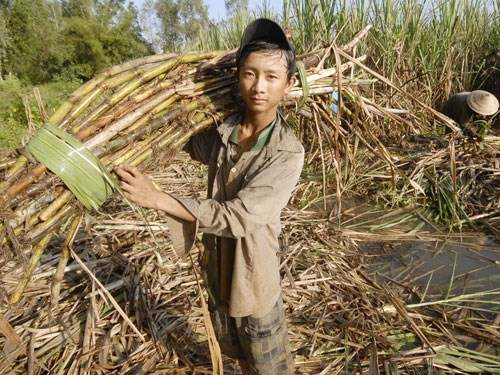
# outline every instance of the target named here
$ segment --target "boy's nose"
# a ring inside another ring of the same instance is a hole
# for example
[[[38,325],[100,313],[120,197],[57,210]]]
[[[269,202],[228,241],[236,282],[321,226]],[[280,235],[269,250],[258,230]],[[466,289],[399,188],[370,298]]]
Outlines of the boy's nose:
[[[258,77],[255,79],[254,86],[254,91],[256,92],[260,92],[264,91],[265,85],[265,81],[263,77]]]

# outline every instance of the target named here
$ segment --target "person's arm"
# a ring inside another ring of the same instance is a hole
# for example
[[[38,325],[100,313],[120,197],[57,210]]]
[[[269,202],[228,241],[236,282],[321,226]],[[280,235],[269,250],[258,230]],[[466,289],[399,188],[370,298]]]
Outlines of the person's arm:
[[[245,186],[240,190],[235,198],[229,201],[219,202],[213,199],[198,200],[179,197],[180,203],[186,207],[197,219],[200,231],[220,236],[234,238],[242,238],[252,233],[257,229],[278,218],[282,210],[286,205],[299,178],[302,169],[304,153],[281,152],[272,159],[268,160],[265,164],[255,175],[250,177]]]
[[[114,172],[121,178],[120,185],[128,199],[141,207],[160,210],[178,218],[190,222],[194,222],[195,218],[183,205],[169,194],[162,191],[158,190],[152,180],[146,175],[141,172],[136,167],[125,165],[114,168]]]

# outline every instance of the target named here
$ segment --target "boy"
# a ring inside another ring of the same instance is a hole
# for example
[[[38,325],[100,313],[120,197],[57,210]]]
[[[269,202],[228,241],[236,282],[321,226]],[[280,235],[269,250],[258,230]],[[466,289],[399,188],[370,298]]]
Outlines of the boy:
[[[264,374],[275,375],[292,373],[292,362],[282,301],[278,257],[281,211],[285,207],[301,173],[305,151],[278,111],[279,103],[295,84],[295,53],[280,25],[268,19],[257,19],[249,24],[245,30],[236,56],[237,76],[244,108],[240,114],[229,118],[216,128],[211,128],[193,137],[184,148],[193,158],[208,165],[208,198],[204,200],[177,198],[156,189],[148,178],[133,167],[125,166],[115,169],[122,180],[122,188],[130,199],[141,206],[165,211],[169,217],[168,222],[174,246],[181,251],[190,251],[197,231],[203,232],[204,253],[202,261],[209,297],[209,306],[216,335],[223,353],[238,360],[243,374]]]

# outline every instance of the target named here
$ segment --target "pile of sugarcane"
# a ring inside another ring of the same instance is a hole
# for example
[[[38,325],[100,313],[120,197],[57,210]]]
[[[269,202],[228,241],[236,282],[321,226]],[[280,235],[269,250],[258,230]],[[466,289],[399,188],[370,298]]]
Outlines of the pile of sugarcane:
[[[169,158],[179,150],[191,136],[206,128],[217,124],[240,109],[234,75],[234,51],[155,55],[135,60],[107,69],[75,91],[47,120],[49,127],[42,127],[44,137],[55,136],[65,146],[74,141],[76,145],[68,151],[59,151],[45,139],[35,147],[29,147],[33,140],[11,157],[4,157],[2,161],[2,181],[0,187],[0,206],[2,221],[0,228],[0,242],[5,254],[13,254],[19,259],[28,249],[32,249],[29,263],[15,290],[10,292],[9,303],[19,302],[26,285],[43,252],[55,235],[65,235],[67,247],[71,242],[88,208],[99,208],[103,201],[86,203],[75,197],[75,190],[68,189],[69,183],[62,183],[62,172],[70,168],[77,168],[91,156],[97,157],[102,169],[110,170],[115,166],[124,163],[137,166],[147,162],[168,164]],[[340,88],[338,79],[343,72],[355,64],[351,60],[329,69],[317,69],[326,50],[303,58],[299,68],[300,84],[287,96],[285,104],[299,110],[310,96],[328,93]],[[64,154],[63,166],[55,165],[60,173],[51,173],[46,167],[58,154]],[[353,48],[370,28],[366,28],[349,44],[339,49],[345,53]],[[82,186],[97,173],[87,171],[73,183]],[[117,188],[116,182],[109,181],[112,190]],[[45,157],[46,164],[38,162]],[[355,61],[363,61],[362,56]],[[37,159],[33,154],[37,149]],[[80,155],[82,150],[88,155]]]
[[[82,354],[78,365],[80,369],[90,368],[92,348],[100,344],[91,340],[94,331],[102,313],[112,322],[124,320],[131,342],[114,344],[125,352],[143,349],[159,354],[166,348],[155,347],[157,342],[144,344],[144,323],[157,341],[153,316],[145,309],[128,310],[106,291],[122,287],[128,282],[136,295],[123,298],[135,300],[139,307],[149,285],[137,286],[153,256],[160,265],[166,260],[156,249],[142,249],[140,243],[154,243],[154,247],[168,249],[168,230],[159,213],[138,211],[130,218],[131,209],[119,195],[114,194],[96,203],[82,201],[62,178],[60,173],[54,173],[36,158],[44,158],[43,148],[35,158],[29,144],[13,153],[0,156],[0,267],[5,273],[0,298],[10,306],[8,317],[0,309],[0,331],[6,338],[4,352],[10,354],[4,362],[0,361],[0,369],[7,369],[27,346],[14,347],[24,341],[9,323],[17,316],[16,325],[31,319],[22,314],[16,315],[16,308],[32,309],[30,298],[40,286],[42,295],[49,296],[48,310],[32,321],[45,321],[43,336],[50,340],[57,335],[59,351],[64,344],[63,335],[72,340],[79,340],[79,321],[53,322],[50,314],[64,294],[66,299],[79,298],[78,286],[71,284],[71,290],[62,290],[69,269],[85,272],[92,281],[93,291],[85,295],[93,304],[86,313],[77,302],[64,316],[88,314]],[[163,171],[176,158],[180,149],[190,137],[208,127],[215,126],[238,110],[240,106],[234,74],[234,50],[150,56],[107,69],[77,90],[47,119],[47,123],[62,131],[96,157],[106,171],[122,163]],[[313,160],[321,159],[324,194],[335,189],[340,206],[340,192],[354,190],[355,176],[376,169],[382,170],[371,181],[390,180],[396,189],[401,184],[420,195],[426,188],[417,176],[436,159],[393,158],[394,153],[384,141],[383,127],[374,127],[373,116],[395,123],[413,131],[418,120],[407,110],[390,110],[384,101],[368,100],[362,94],[359,85],[378,80],[453,129],[453,124],[363,64],[365,57],[354,57],[351,53],[357,42],[366,35],[367,27],[346,46],[327,48],[301,58],[298,84],[285,99],[284,108],[290,122],[301,136],[308,151],[306,174]],[[117,263],[126,270],[127,278],[119,280],[120,285],[103,285],[109,267],[115,269]],[[449,171],[449,161],[456,155],[453,140],[438,153],[444,158],[443,168]],[[376,156],[372,163],[357,160],[359,143]],[[185,272],[186,263],[173,265],[175,257],[167,251],[170,271]],[[331,112],[331,93],[335,91],[341,92],[337,99],[338,113]],[[183,282],[161,277],[151,282],[162,286]],[[126,264],[140,258],[144,268],[130,269]],[[109,340],[119,340],[117,331],[111,330]],[[38,286],[37,281],[49,278],[50,285]],[[101,262],[101,255],[112,258],[114,263]],[[326,59],[333,60],[332,68],[323,68]],[[106,367],[108,354],[105,346],[102,366]],[[180,301],[179,314],[186,310],[185,301]],[[175,190],[191,194],[190,186]],[[111,190],[118,190],[113,182],[108,175]],[[161,184],[167,190],[174,181]],[[459,168],[452,177],[464,175]],[[51,348],[40,354],[49,357]],[[101,294],[102,301],[95,301],[96,294]],[[192,279],[187,279],[186,285],[192,286]],[[353,74],[356,66],[361,75]],[[68,266],[70,257],[75,262]],[[186,364],[189,358],[180,358]]]

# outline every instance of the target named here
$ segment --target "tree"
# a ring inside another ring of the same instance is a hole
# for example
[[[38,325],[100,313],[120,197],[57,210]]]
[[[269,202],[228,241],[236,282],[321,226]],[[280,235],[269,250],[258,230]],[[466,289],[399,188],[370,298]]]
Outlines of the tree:
[[[156,13],[156,4],[155,0],[145,0],[139,12],[138,16],[138,20],[140,25],[141,33],[142,37],[150,44],[156,53],[161,53],[163,50],[163,43],[162,39],[160,35],[161,25],[161,21],[158,17]]]
[[[10,33],[10,43],[7,47],[7,60],[5,64],[5,70],[13,73],[21,79],[35,83],[44,82],[50,79],[51,74],[60,66],[63,55],[61,48],[61,40],[55,25],[51,20],[51,14],[46,0],[15,0],[8,6],[3,8],[4,16],[4,21]]]
[[[0,2],[0,82],[3,78],[4,74],[7,74],[8,72],[5,67],[7,61],[8,51],[11,47],[11,38],[10,33],[8,28],[4,10]]]
[[[137,10],[134,6],[125,7],[125,0],[86,0],[82,2],[74,0],[66,0],[64,7],[66,15],[70,16],[67,20],[67,26],[65,30],[66,41],[71,48],[71,52],[66,65],[70,73],[83,80],[89,79],[99,71],[105,67],[152,53],[151,49],[141,37],[137,21]]]
[[[127,0],[0,0],[0,74],[10,72],[23,81],[37,84],[57,80],[89,80],[101,69],[121,62],[152,53],[152,50],[142,38],[137,21],[137,9],[132,5],[125,6]]]
[[[207,7],[202,0],[157,0],[155,6],[156,14],[160,22],[160,34],[163,51],[177,51],[188,47],[190,42],[196,38],[201,28],[206,27],[209,21],[208,16],[208,11]]]
[[[105,53],[110,59],[112,64],[115,64],[152,53],[152,49],[142,37],[137,19],[137,9],[131,4],[127,9],[125,6],[125,0],[102,0],[97,6],[97,11],[96,16],[101,28],[101,39]]]
[[[63,16],[66,18],[77,17],[85,19],[91,19],[93,16],[93,11],[96,1],[97,0],[61,0],[61,5],[63,12]]]
[[[237,15],[239,13],[248,13],[249,6],[248,1],[249,0],[224,0],[225,7],[228,17],[233,17]]]

